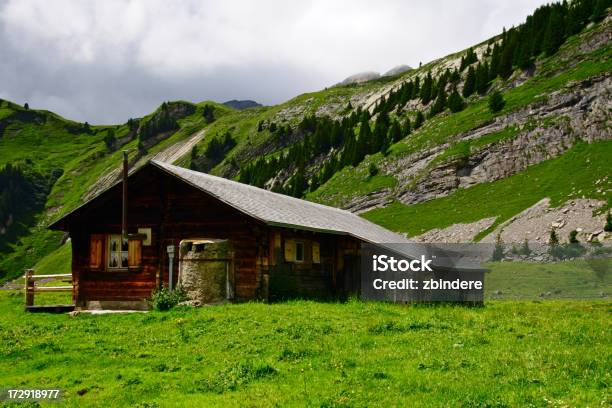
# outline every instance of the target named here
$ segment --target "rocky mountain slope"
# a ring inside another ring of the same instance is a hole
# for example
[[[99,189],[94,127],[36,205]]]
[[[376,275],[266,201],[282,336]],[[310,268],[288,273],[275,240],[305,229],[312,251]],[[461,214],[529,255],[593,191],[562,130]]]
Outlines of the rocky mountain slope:
[[[240,110],[214,103],[165,102],[152,114],[115,126],[96,126],[73,122],[46,111],[34,111],[7,101],[0,102],[0,168],[17,167],[29,185],[36,185],[40,202],[23,215],[7,204],[0,213],[0,281],[16,276],[25,268],[35,264],[64,265],[71,254],[62,235],[45,230],[46,224],[111,184],[119,175],[121,150],[128,150],[133,168],[155,158],[354,211],[375,222],[419,240],[439,241],[492,240],[499,235],[506,241],[545,241],[551,228],[557,229],[564,241],[569,228],[579,230],[581,240],[609,239],[602,229],[612,190],[610,113],[612,16],[592,18],[571,8],[568,15],[583,18],[580,26],[551,52],[538,53],[522,67],[510,65],[510,71],[489,76],[481,90],[467,93],[471,75],[496,64],[496,53],[511,46],[519,54],[523,31],[513,29],[467,49],[413,69],[363,82],[341,85],[302,95],[279,105]],[[495,112],[488,107],[491,94],[500,91],[505,104]],[[554,8],[536,12],[533,18],[558,11]],[[457,107],[451,109],[450,99],[462,94]],[[426,85],[436,89],[437,95],[424,95]],[[8,191],[8,183],[0,186],[0,196]]]

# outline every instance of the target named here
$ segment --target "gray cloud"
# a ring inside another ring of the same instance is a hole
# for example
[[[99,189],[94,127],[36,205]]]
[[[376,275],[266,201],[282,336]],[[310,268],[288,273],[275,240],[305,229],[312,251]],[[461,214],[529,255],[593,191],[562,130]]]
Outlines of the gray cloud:
[[[208,100],[253,99],[265,104],[279,103],[300,93],[317,90],[335,83],[356,72],[369,70],[384,71],[398,64],[418,65],[481,41],[499,32],[502,28],[517,24],[543,1],[539,0],[494,1],[488,0],[453,1],[449,0],[388,1],[372,2],[350,0],[297,2],[274,0],[252,2],[226,1],[82,1],[56,0],[52,1],[6,0],[0,3],[0,97],[21,103],[28,101],[32,107],[52,110],[69,118],[94,123],[116,123],[148,113],[164,100],[184,99],[194,101]]]

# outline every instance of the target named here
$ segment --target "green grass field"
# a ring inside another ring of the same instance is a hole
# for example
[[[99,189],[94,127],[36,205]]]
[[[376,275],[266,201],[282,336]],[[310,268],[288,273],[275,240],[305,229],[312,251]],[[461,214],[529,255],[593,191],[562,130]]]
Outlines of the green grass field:
[[[0,304],[0,387],[23,388],[58,387],[64,390],[63,406],[138,406],[142,407],[187,406],[314,406],[318,407],[429,406],[499,407],[510,406],[608,406],[612,401],[609,393],[612,333],[610,301],[488,302],[481,309],[458,306],[411,306],[353,301],[344,304],[301,301],[269,305],[253,303],[124,315],[76,315],[26,314],[22,309],[22,298],[13,292],[1,291]]]
[[[485,298],[489,300],[537,300],[541,298],[548,299],[594,299],[612,295],[612,258],[603,258],[581,259],[546,263],[524,262],[493,262],[483,265],[490,270],[485,276]]]

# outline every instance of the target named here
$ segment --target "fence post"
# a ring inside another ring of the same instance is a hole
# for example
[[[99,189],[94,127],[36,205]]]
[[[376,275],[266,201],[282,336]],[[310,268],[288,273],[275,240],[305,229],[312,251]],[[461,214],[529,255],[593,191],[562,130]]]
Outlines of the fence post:
[[[27,269],[24,276],[25,280],[25,305],[26,307],[31,306],[33,306],[34,302],[34,280],[32,279],[33,271],[32,269]]]

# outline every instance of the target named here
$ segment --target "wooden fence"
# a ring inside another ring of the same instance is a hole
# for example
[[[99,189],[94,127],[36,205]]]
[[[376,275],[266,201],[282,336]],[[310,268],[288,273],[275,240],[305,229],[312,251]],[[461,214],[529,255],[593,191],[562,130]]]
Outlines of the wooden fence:
[[[26,308],[34,306],[34,297],[35,293],[54,292],[73,292],[73,285],[59,286],[35,286],[35,281],[42,279],[52,279],[57,280],[62,279],[63,282],[68,282],[72,283],[72,275],[70,274],[34,275],[34,271],[31,269],[27,269],[24,276],[25,284],[25,304]]]

